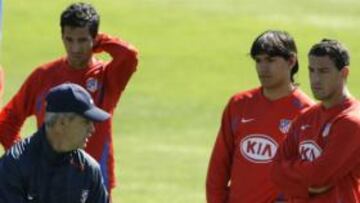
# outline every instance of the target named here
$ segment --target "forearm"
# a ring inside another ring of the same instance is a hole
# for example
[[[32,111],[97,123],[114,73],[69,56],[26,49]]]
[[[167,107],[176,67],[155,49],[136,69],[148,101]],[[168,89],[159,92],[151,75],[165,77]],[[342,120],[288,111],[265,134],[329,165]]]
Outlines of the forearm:
[[[209,166],[208,172],[206,180],[206,194],[207,202],[210,203],[225,203],[228,198],[229,188],[228,184],[229,180],[229,173],[226,168],[220,165],[215,164],[213,160]]]
[[[291,169],[289,169],[289,164],[285,161],[281,161],[277,160],[279,161],[274,162],[272,167],[271,176],[273,183],[287,196],[295,197],[300,198],[305,198],[309,197],[308,189],[305,185],[299,184],[301,183],[297,180],[300,179],[299,174],[295,173],[292,173]]]
[[[210,159],[207,175],[206,182],[206,195],[208,203],[225,203],[228,196],[229,189],[229,185],[231,166],[231,159],[228,152],[225,150],[222,140],[221,142],[221,137],[218,137],[214,147],[212,155]]]
[[[34,114],[34,110],[36,106],[40,111],[43,106],[39,105],[43,98],[36,96],[37,91],[39,91],[41,84],[43,71],[39,68],[36,68],[30,75],[23,84],[19,90],[15,95],[2,109],[0,113],[0,141],[5,148],[7,149],[13,145],[20,137],[19,133],[21,128],[25,121],[27,117]]]
[[[15,114],[14,109],[5,107],[4,108],[0,113],[0,142],[6,150],[8,149],[21,138],[19,133],[21,128],[24,122],[24,119],[18,117],[16,112]]]

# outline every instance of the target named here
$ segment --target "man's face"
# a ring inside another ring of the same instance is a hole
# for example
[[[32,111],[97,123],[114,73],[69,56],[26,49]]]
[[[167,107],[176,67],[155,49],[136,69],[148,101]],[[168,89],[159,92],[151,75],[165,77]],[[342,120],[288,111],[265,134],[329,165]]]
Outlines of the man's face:
[[[266,54],[261,54],[254,57],[256,65],[256,68],[259,80],[263,88],[271,89],[281,87],[281,86],[289,83],[290,81],[290,74],[291,68],[293,64],[290,61],[286,60],[282,57],[276,56],[272,56],[272,57]]]
[[[344,82],[346,75],[344,74],[345,68],[339,71],[332,60],[327,56],[314,56],[310,55],[308,59],[309,59],[309,74],[311,86],[312,91],[315,98],[324,102],[332,101],[341,94],[344,86]]]
[[[62,35],[62,39],[67,53],[69,63],[73,68],[78,69],[84,68],[87,66],[91,59],[92,54],[92,50],[94,43],[94,41],[89,31],[88,27],[75,27],[65,26],[63,29]]]
[[[73,150],[79,148],[83,148],[85,147],[89,137],[91,136],[95,129],[94,126],[93,122],[81,116],[74,116],[76,117],[67,119],[64,134],[63,136],[67,138],[66,140],[68,148],[68,150]]]

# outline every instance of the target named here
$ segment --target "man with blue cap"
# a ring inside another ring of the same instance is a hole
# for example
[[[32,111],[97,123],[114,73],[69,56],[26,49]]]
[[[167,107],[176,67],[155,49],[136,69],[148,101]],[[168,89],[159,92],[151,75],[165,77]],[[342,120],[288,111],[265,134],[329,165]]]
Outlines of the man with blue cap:
[[[17,143],[11,148],[7,152],[0,160],[0,203],[28,202],[49,203],[79,202],[82,203],[108,203],[109,200],[105,185],[103,183],[101,172],[98,163],[89,155],[81,149],[86,146],[87,140],[94,131],[94,126],[93,122],[101,122],[110,118],[109,114],[95,105],[88,92],[79,85],[71,83],[65,83],[51,89],[46,97],[47,107],[46,105],[45,121],[43,125],[34,135],[23,140]]]

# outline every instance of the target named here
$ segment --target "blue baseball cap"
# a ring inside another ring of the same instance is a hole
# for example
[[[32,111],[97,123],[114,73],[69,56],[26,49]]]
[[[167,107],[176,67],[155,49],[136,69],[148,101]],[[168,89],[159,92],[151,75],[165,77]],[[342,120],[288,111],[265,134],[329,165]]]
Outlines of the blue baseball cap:
[[[99,121],[104,121],[110,118],[110,114],[103,110],[97,107],[94,103],[90,95],[84,88],[79,85],[72,83],[65,83],[54,87],[50,89],[46,97],[47,104],[46,109],[47,112],[62,113],[69,113],[71,112],[76,113],[92,121],[101,122]]]

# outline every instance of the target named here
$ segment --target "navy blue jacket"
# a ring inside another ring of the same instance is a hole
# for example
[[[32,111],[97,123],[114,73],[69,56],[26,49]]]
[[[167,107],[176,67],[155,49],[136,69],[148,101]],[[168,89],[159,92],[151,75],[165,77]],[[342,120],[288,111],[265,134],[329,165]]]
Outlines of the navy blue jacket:
[[[10,149],[6,153],[0,160],[0,203],[21,203],[25,202],[38,203],[108,203],[109,201],[105,186],[104,186],[100,170],[98,163],[85,152],[80,149],[65,153],[58,153],[54,151],[46,139],[44,127],[33,135],[16,144]]]

